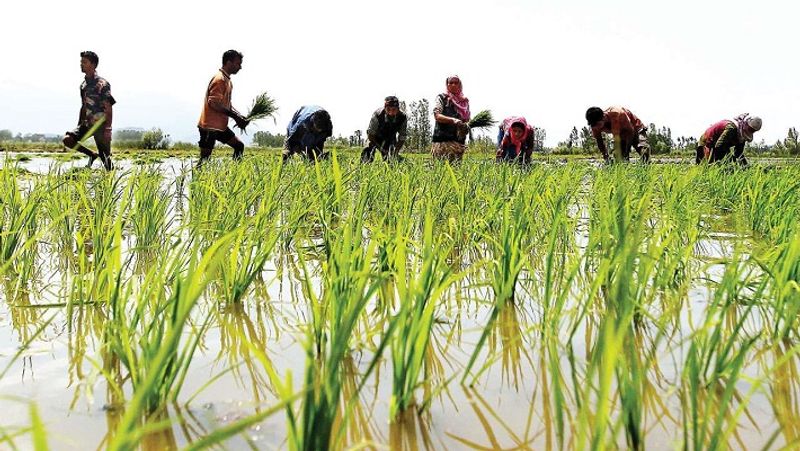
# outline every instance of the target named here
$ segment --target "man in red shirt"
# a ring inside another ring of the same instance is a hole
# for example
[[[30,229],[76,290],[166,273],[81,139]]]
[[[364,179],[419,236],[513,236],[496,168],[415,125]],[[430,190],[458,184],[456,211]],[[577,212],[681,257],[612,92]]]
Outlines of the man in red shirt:
[[[222,56],[222,66],[210,81],[207,89],[201,114],[198,124],[199,134],[200,159],[198,163],[198,168],[210,157],[216,141],[226,143],[234,149],[233,158],[236,160],[241,159],[245,146],[228,126],[229,118],[233,118],[237,126],[243,129],[250,123],[241,114],[232,107],[231,100],[232,88],[231,75],[238,73],[242,66],[243,55],[235,50],[228,50]]]
[[[646,128],[640,119],[627,109],[619,106],[614,106],[604,110],[593,106],[586,111],[586,119],[599,148],[606,162],[611,161],[602,134],[609,133],[613,135],[614,145],[614,161],[630,161],[630,148],[634,147],[639,154],[642,162],[647,163],[650,158],[650,150],[646,134]]]

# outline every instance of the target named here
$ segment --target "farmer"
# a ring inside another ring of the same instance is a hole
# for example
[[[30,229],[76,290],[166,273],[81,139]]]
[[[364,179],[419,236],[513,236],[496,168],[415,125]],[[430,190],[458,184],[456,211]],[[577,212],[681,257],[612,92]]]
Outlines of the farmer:
[[[385,161],[401,160],[399,153],[407,138],[407,116],[400,109],[400,104],[398,98],[394,96],[387,96],[384,101],[384,107],[375,111],[372,115],[367,131],[368,146],[363,149],[361,157],[362,162],[373,162],[375,150],[379,149]]]
[[[91,51],[80,52],[80,69],[86,75],[80,87],[82,104],[79,114],[78,126],[74,130],[66,132],[62,142],[67,148],[74,149],[88,156],[88,162],[87,167],[91,167],[94,161],[99,157],[107,171],[112,169],[111,152],[112,124],[113,115],[112,108],[116,102],[111,93],[109,82],[95,73],[99,62],[97,54]],[[97,154],[80,143],[91,136],[94,140],[98,151]]]
[[[605,161],[609,163],[610,159],[603,137],[603,133],[612,133],[614,140],[614,161],[629,161],[631,146],[640,154],[641,162],[648,163],[650,158],[650,148],[647,142],[646,129],[641,120],[626,108],[615,106],[603,110],[598,107],[592,107],[587,110],[586,117],[589,126]]]
[[[332,135],[332,121],[329,113],[320,106],[312,105],[303,106],[295,112],[288,126],[283,157],[286,162],[293,154],[300,153],[308,160],[323,159],[327,158],[324,148],[325,140]]]
[[[731,120],[723,120],[716,123],[706,130],[699,140],[697,150],[696,161],[697,165],[703,161],[714,162],[729,160],[731,148],[733,148],[732,160],[742,165],[747,165],[747,160],[743,153],[745,144],[753,141],[753,134],[762,128],[762,118],[744,113]]]
[[[198,124],[200,138],[199,142],[200,152],[199,168],[210,157],[216,141],[225,143],[233,148],[233,159],[238,160],[242,158],[245,146],[228,126],[229,118],[233,118],[237,126],[243,129],[250,123],[238,111],[233,108],[231,102],[232,87],[231,75],[237,74],[241,70],[243,57],[242,53],[235,50],[227,50],[222,57],[222,66],[209,82],[206,92],[202,111]]]
[[[505,119],[499,127],[499,131],[497,139],[498,147],[496,157],[496,162],[516,162],[522,164],[529,164],[534,146],[535,129],[529,125],[524,117],[511,116]]]
[[[451,76],[446,79],[446,92],[438,95],[433,111],[435,123],[432,141],[432,157],[440,159],[446,159],[450,161],[460,161],[466,148],[465,143],[469,128],[468,123],[471,117],[468,98],[463,95],[462,83],[458,76]]]

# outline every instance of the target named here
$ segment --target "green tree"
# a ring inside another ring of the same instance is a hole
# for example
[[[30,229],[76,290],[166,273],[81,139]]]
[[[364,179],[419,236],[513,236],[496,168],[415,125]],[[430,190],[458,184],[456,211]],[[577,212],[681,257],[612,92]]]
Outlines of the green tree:
[[[151,150],[162,149],[168,149],[170,142],[169,135],[164,133],[160,128],[154,128],[143,133],[141,141],[141,148]]]
[[[13,139],[13,134],[10,130],[4,129],[0,131],[0,141],[9,141]]]
[[[783,142],[783,146],[788,154],[792,155],[796,155],[800,154],[800,144],[798,141],[798,131],[793,127],[788,130],[787,137]]]
[[[409,150],[414,149],[418,151],[425,151],[431,146],[432,131],[430,105],[427,99],[422,99],[418,101],[411,102],[408,114],[408,136],[406,145]]]
[[[129,142],[141,142],[144,132],[145,131],[138,129],[134,129],[121,129],[114,131],[113,139],[118,142],[122,141]]]
[[[281,134],[272,134],[266,131],[257,131],[253,136],[253,141],[257,146],[261,147],[265,147],[282,148],[284,145],[285,135]]]

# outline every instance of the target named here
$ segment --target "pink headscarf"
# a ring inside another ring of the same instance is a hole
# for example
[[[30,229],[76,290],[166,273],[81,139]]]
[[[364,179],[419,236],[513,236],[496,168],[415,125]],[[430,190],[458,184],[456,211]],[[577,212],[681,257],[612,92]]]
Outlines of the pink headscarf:
[[[446,82],[446,95],[454,105],[459,116],[465,122],[469,121],[471,117],[469,106],[469,99],[463,96],[463,87],[460,78],[456,75],[447,77]],[[449,82],[454,79],[458,80],[458,85],[451,88]]]
[[[533,129],[528,124],[524,117],[511,116],[505,119],[502,125],[504,132],[504,136],[502,140],[501,147],[505,147],[510,143],[516,147],[516,154],[519,155],[522,145],[529,136],[533,133]],[[519,139],[515,139],[511,131],[511,126],[515,123],[520,123],[524,126],[524,131],[522,135]]]

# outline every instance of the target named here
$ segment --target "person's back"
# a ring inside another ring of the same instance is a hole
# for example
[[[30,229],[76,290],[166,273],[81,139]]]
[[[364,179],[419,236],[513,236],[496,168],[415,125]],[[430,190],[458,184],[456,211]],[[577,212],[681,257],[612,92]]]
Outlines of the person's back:
[[[288,124],[285,146],[283,157],[286,161],[295,153],[301,153],[308,159],[325,158],[324,147],[325,140],[332,135],[332,124],[329,113],[319,105],[305,105],[297,110]]]

